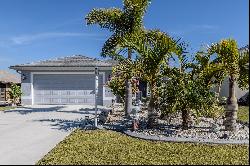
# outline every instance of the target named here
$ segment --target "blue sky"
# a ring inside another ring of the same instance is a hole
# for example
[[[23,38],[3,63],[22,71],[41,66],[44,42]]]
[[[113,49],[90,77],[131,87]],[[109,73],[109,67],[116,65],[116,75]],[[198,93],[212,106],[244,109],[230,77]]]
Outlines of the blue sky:
[[[110,33],[106,30],[102,30],[97,26],[87,26],[84,18],[91,9],[96,8],[122,7],[122,0],[0,0],[0,70],[8,70],[8,66],[19,64],[65,56],[80,54],[92,57],[99,57],[101,48],[105,40],[109,37]],[[198,50],[202,44],[210,44],[224,38],[233,38],[237,40],[239,47],[246,46],[249,42],[249,0],[152,0],[144,19],[145,27],[148,29],[156,28],[166,32],[175,37],[180,37],[189,44],[189,50],[193,52]]]

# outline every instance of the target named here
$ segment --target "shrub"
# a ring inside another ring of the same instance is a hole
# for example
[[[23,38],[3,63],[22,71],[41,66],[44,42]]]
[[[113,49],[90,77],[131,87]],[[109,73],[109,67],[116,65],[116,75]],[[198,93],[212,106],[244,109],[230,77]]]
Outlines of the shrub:
[[[21,94],[22,96],[21,87],[16,84],[12,84],[10,88],[11,88],[10,93],[9,91],[10,96],[12,99],[13,104],[15,104],[15,105],[19,103],[20,102]]]
[[[138,91],[138,89],[135,82],[131,78],[135,75],[134,70],[135,72],[135,62],[133,62],[129,60],[124,60],[120,62],[119,63],[117,66],[113,67],[111,77],[109,81],[108,80],[107,85],[111,90],[114,95],[121,97],[123,103],[125,99],[125,91],[126,87],[125,82],[128,78],[132,85],[132,93],[134,93]]]

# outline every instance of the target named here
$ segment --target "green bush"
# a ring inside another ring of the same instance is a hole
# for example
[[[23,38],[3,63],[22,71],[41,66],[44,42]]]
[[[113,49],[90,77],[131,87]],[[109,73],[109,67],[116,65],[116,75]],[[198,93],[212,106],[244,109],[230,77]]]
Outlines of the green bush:
[[[10,88],[11,90],[9,92],[10,96],[12,99],[13,104],[15,104],[15,105],[19,103],[20,102],[21,94],[22,96],[21,87],[16,84],[12,84]]]
[[[216,104],[212,104],[214,105],[211,105],[211,107],[207,109],[208,110],[202,112],[202,116],[209,118],[213,118],[216,119],[222,116],[223,114],[224,116],[224,110],[225,110],[223,106],[220,106]]]
[[[120,62],[119,63],[119,64],[112,68],[112,72],[110,80],[107,83],[107,85],[111,90],[113,94],[120,97],[123,103],[125,100],[125,95],[126,85],[125,83],[128,78],[132,85],[132,93],[135,93],[138,89],[136,85],[131,79],[134,75],[134,67],[135,63],[129,60],[124,60]]]
[[[202,116],[215,118],[220,116],[222,111],[221,107],[217,105],[215,93],[210,91],[207,87],[203,86],[202,82],[199,80],[192,79],[188,73],[184,73],[172,77],[167,81],[161,85],[160,102],[160,108],[162,116],[163,117],[173,113],[180,112],[185,109],[189,110],[189,112],[198,117]]]

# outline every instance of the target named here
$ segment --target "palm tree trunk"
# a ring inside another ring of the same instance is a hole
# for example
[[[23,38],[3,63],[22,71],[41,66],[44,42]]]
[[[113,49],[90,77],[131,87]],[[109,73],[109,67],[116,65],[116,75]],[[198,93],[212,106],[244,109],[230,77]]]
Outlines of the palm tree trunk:
[[[220,93],[221,89],[222,81],[220,81],[218,87],[217,92],[218,96],[217,97],[217,101],[219,101]]]
[[[222,82],[222,81],[220,81],[218,88],[218,93],[220,97],[221,88]]]
[[[157,122],[158,114],[156,109],[156,105],[155,103],[157,99],[156,98],[156,83],[155,81],[151,81],[150,90],[150,100],[148,106],[148,122],[147,124],[148,128],[155,128],[157,126]]]
[[[132,85],[129,79],[126,79],[126,83],[125,98],[125,116],[127,116],[127,118],[132,110]],[[132,50],[130,49],[128,49],[128,59],[131,59],[132,55]]]
[[[225,114],[226,118],[224,123],[225,125],[225,129],[229,131],[236,131],[236,124],[237,114],[238,106],[237,99],[235,95],[235,79],[234,75],[230,75],[229,80],[229,96],[227,100],[226,110]]]
[[[132,108],[132,85],[130,81],[130,80],[127,79],[126,82],[126,86],[125,101],[125,116],[129,116],[130,112],[131,114]]]
[[[183,110],[182,108],[182,128],[183,130],[187,130],[189,126],[190,120],[190,114],[188,110],[189,109],[184,108]]]

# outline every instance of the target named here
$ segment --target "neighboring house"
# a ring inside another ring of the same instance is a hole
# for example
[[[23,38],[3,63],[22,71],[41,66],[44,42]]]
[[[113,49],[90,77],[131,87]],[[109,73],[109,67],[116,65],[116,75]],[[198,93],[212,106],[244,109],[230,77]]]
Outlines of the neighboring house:
[[[109,88],[105,86],[112,71],[112,66],[115,64],[110,61],[103,61],[88,57],[80,55],[76,55],[72,56],[59,58],[52,60],[48,60],[12,66],[8,67],[15,70],[21,74],[21,86],[23,94],[21,98],[22,104],[25,105],[59,104],[72,105],[76,104],[81,105],[94,105],[95,103],[94,93],[95,83],[95,67],[98,67],[99,71],[98,84],[98,88],[97,105],[110,105],[115,97],[111,92]]]
[[[10,102],[10,95],[9,93],[11,84],[15,83],[16,84],[20,84],[20,79],[17,75],[9,73],[9,72],[2,70],[0,70],[0,105],[5,104],[7,103],[5,102]]]
[[[229,95],[229,81],[228,76],[223,82],[221,86],[220,97],[228,97]],[[237,84],[236,83],[235,91],[236,97],[238,100],[249,92],[249,90],[243,90],[239,88]],[[217,87],[216,88],[217,90]]]

